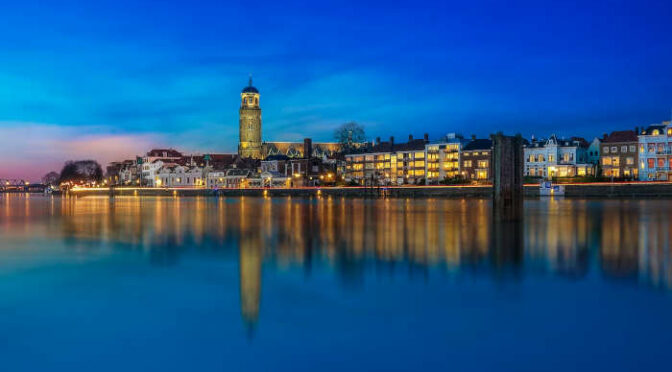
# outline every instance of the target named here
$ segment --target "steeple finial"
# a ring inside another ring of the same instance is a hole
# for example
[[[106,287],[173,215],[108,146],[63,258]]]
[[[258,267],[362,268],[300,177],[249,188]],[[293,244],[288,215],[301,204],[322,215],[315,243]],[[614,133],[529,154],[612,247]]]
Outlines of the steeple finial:
[[[249,77],[249,86],[252,87],[252,75],[250,72]]]

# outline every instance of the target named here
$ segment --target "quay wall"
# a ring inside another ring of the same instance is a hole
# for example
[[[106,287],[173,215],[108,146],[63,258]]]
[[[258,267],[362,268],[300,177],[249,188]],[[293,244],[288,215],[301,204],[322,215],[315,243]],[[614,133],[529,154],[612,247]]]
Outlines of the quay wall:
[[[413,197],[439,197],[456,198],[473,197],[488,198],[492,196],[492,186],[427,186],[425,187],[383,187],[379,188],[347,187],[301,188],[280,188],[262,189],[258,188],[238,189],[221,189],[217,190],[186,188],[135,188],[101,189],[82,189],[69,191],[69,195],[74,196],[229,196],[285,196],[308,197],[320,195],[325,196],[350,197],[398,197],[402,198]],[[590,198],[604,198],[608,197],[623,198],[672,198],[672,183],[593,183],[589,184],[565,184],[565,197]],[[525,198],[539,197],[538,185],[526,185],[524,188]]]

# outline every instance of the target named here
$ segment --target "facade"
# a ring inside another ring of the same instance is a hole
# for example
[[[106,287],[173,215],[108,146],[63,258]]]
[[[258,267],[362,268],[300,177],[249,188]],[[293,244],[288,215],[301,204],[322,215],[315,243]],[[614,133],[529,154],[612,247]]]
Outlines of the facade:
[[[468,141],[465,141],[463,137],[454,133],[450,133],[440,140],[426,144],[425,149],[425,176],[426,184],[436,184],[447,179],[454,179],[460,175],[460,154],[463,147]]]
[[[156,179],[154,181],[155,187],[200,187],[205,186],[206,181],[204,175],[205,171],[203,167],[180,165],[170,164],[172,165],[163,166],[157,173]]]
[[[242,90],[241,95],[241,105],[239,111],[239,141],[238,152],[239,156],[245,158],[262,159],[262,154],[261,125],[262,125],[261,110],[259,103],[260,94],[256,88],[252,86],[252,79],[250,76],[249,85]]]
[[[346,163],[344,179],[349,182],[365,185],[396,185],[424,183],[425,175],[425,147],[429,141],[427,135],[422,139],[414,139],[411,134],[407,143],[395,144],[393,136],[389,142],[380,142],[378,138],[375,144],[366,148],[361,148],[358,152],[345,155]]]
[[[587,162],[587,141],[577,138],[573,138],[570,140],[558,139],[554,134],[547,139],[533,140],[524,147],[524,156],[525,164],[524,175],[531,177],[539,177],[547,179],[558,178],[591,176],[595,174],[595,166]]]
[[[672,125],[670,121],[666,121],[660,124],[651,125],[647,128],[641,131],[638,137],[639,153],[639,180],[646,181],[663,180],[668,181],[672,179]]]
[[[599,138],[595,137],[590,143],[587,150],[587,162],[591,164],[597,165],[600,161],[601,145],[601,141]]]
[[[474,139],[464,146],[461,152],[461,163],[460,174],[465,180],[483,182],[490,181],[492,178],[492,148],[493,142],[489,139]]]
[[[603,139],[601,145],[601,154],[600,159],[601,173],[602,177],[614,179],[638,179],[638,138],[636,132],[631,130],[624,131],[615,131]]]
[[[158,179],[158,174],[161,168],[165,165],[176,165],[176,163],[165,163],[161,160],[156,160],[146,163],[142,163],[141,167],[142,171],[142,175],[141,182],[142,186],[157,187],[159,186]]]

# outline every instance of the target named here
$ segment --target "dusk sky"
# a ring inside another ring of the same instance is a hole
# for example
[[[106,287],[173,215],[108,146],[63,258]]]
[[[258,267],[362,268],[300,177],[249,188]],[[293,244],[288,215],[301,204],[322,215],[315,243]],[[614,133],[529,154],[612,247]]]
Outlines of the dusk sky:
[[[672,104],[672,1],[505,1],[324,2],[250,1],[236,4],[225,1],[66,1],[5,1],[0,17],[3,29],[0,42],[0,176],[38,179],[49,170],[59,170],[65,160],[92,158],[104,163],[131,157],[156,146],[172,147],[189,152],[234,152],[237,146],[239,95],[251,72],[261,95],[264,140],[332,140],[334,127],[349,120],[364,124],[368,138],[430,134],[431,139],[449,132],[483,136],[499,130],[513,134],[595,137],[612,130],[628,129],[670,119]]]

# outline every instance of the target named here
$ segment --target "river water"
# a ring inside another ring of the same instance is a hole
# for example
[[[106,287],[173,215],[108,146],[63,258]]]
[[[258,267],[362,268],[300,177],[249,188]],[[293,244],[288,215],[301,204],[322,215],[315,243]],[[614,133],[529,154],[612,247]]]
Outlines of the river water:
[[[490,201],[477,199],[397,199],[375,200],[328,198],[153,198],[149,197],[71,198],[0,194],[0,362],[3,370],[135,371],[380,370],[668,370],[672,345],[672,200],[610,200],[550,199],[526,200],[519,219],[503,221],[494,217]]]

